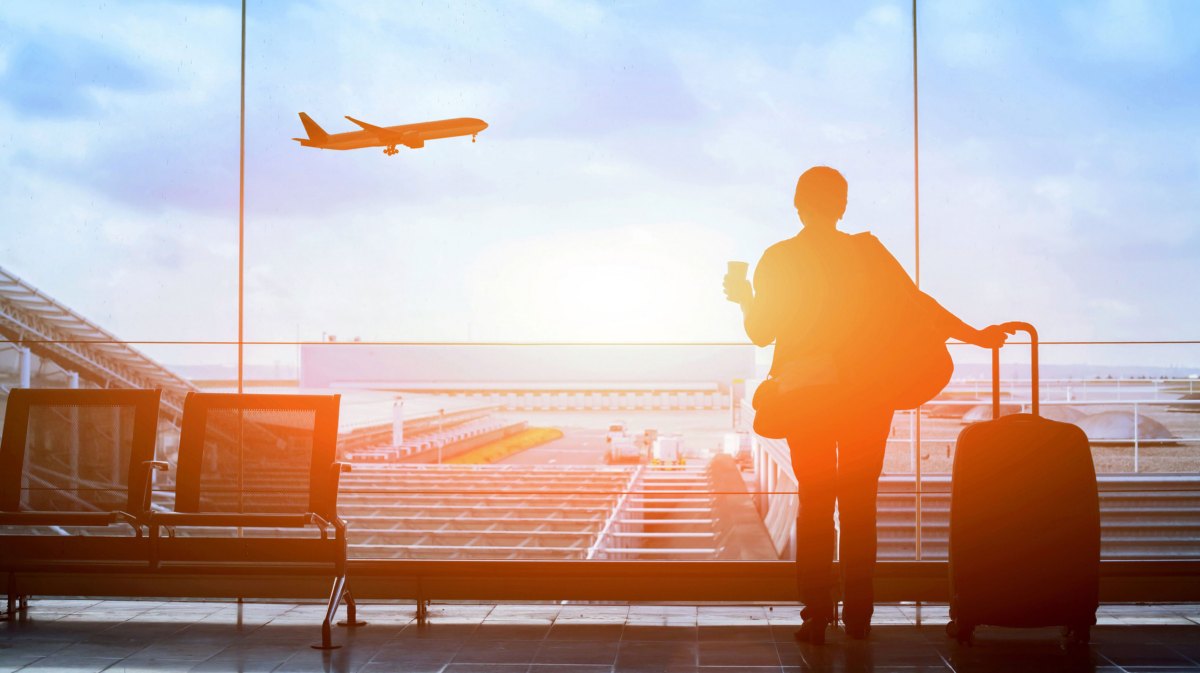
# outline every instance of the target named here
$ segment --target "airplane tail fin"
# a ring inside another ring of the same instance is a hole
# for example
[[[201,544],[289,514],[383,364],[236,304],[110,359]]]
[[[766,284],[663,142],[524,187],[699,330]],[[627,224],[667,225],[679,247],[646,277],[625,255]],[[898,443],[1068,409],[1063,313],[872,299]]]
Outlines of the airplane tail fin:
[[[308,139],[312,141],[321,141],[326,139],[328,135],[315,121],[304,112],[300,112],[299,115],[303,125],[308,135]]]

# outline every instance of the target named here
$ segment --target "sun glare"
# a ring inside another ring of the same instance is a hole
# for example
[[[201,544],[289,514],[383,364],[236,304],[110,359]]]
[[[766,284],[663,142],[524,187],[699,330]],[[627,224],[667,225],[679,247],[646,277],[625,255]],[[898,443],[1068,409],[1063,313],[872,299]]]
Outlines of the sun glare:
[[[517,246],[505,246],[484,256],[471,282],[474,301],[473,312],[483,338],[588,341],[628,341],[686,339],[715,332],[714,325],[722,321],[737,325],[737,319],[718,309],[727,308],[720,292],[721,264],[719,253],[705,242],[664,232],[637,231],[633,236],[605,231],[567,233],[551,238],[524,241]]]

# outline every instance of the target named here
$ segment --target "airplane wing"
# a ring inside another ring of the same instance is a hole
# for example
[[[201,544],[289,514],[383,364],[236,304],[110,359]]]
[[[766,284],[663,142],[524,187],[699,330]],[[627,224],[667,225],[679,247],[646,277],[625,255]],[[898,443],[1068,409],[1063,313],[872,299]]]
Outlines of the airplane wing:
[[[361,127],[362,129],[376,133],[380,140],[402,144],[414,149],[420,148],[424,146],[424,141],[417,132],[400,132],[370,124],[346,115],[346,119]]]
[[[361,127],[362,129],[379,133],[390,134],[391,132],[384,128],[361,121],[347,115],[345,118],[355,124]]]

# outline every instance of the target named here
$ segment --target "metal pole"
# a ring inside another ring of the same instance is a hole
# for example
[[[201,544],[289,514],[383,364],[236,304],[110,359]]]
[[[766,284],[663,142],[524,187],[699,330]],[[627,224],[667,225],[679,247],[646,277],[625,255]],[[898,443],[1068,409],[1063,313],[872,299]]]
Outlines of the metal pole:
[[[917,20],[917,0],[912,0],[912,51],[913,73],[913,120],[914,174],[914,223],[915,285],[920,289],[920,239],[919,216],[919,138]],[[921,427],[920,406],[913,411],[915,440],[915,515],[916,519],[915,534],[916,560],[922,560],[922,489],[921,448]]]
[[[914,149],[914,239],[915,261],[915,282],[918,288],[920,287],[920,241],[919,218],[919,122],[918,95],[918,64],[917,41],[917,0],[912,0],[912,31],[913,91],[913,127]]]
[[[1140,468],[1139,453],[1139,426],[1138,403],[1134,401],[1133,408],[1133,426],[1134,466],[1134,473],[1138,473]]]
[[[237,353],[237,393],[243,393],[244,355],[244,219],[245,137],[245,73],[246,51],[246,0],[242,0],[241,29],[240,111],[239,118],[239,179],[238,264],[238,301],[237,332],[238,336]]]
[[[245,73],[246,51],[246,0],[242,0],[241,27],[240,97],[239,120],[239,161],[238,280],[237,371],[237,391],[240,396],[244,391],[244,262],[245,258],[244,239],[245,116]],[[243,420],[244,410],[239,403],[238,422],[238,512],[244,511],[243,502],[243,472],[244,468],[243,443]],[[238,538],[242,537],[242,527],[237,527]]]
[[[26,347],[18,347],[19,361],[19,374],[18,376],[20,388],[30,388],[32,380],[32,353],[30,348]]]
[[[404,402],[403,397],[397,397],[393,404],[392,448],[398,449],[404,444],[404,432],[403,428],[404,422]]]

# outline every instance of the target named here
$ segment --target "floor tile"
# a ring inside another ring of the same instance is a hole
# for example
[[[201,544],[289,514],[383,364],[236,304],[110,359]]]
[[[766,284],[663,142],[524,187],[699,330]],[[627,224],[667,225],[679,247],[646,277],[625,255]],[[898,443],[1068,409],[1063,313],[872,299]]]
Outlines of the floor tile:
[[[700,642],[698,646],[700,666],[780,666],[780,660],[774,642],[747,642],[727,641],[725,642]]]
[[[626,627],[624,623],[609,624],[605,623],[600,624],[565,622],[554,622],[545,638],[549,640],[611,640],[616,641],[620,640]]]
[[[472,640],[459,651],[453,659],[453,663],[490,663],[501,664],[532,663],[540,645],[540,641],[525,640]]]
[[[485,640],[543,640],[551,630],[551,623],[533,624],[505,622],[498,621],[496,622],[485,622],[479,625],[475,631],[469,636],[468,641]]]
[[[411,606],[364,605],[362,613],[372,624],[357,629],[337,628],[333,640],[343,648],[325,653],[308,647],[319,639],[319,604],[247,603],[239,606],[210,602],[165,601],[90,601],[37,601],[25,618],[0,625],[0,670],[116,671],[277,672],[451,673],[473,671],[539,673],[672,673],[854,671],[910,673],[1082,672],[1095,673],[1200,673],[1199,606],[1104,606],[1090,646],[1063,650],[1057,629],[979,629],[974,646],[959,646],[945,637],[938,606],[879,605],[869,641],[851,641],[841,628],[830,628],[825,647],[796,644],[790,635],[800,623],[795,606],[675,606],[499,605],[449,604],[438,606],[432,624],[416,625]]]
[[[615,663],[620,643],[617,639],[603,641],[581,640],[548,640],[543,642],[532,663],[543,664],[611,665]]]
[[[699,627],[690,626],[642,625],[636,624],[625,625],[621,638],[626,641],[634,640],[657,641],[698,641]]]
[[[725,625],[706,625],[702,623],[698,626],[697,635],[700,642],[719,641],[754,642],[769,642],[774,640],[772,627],[764,621],[762,624],[751,625],[740,623]]]

